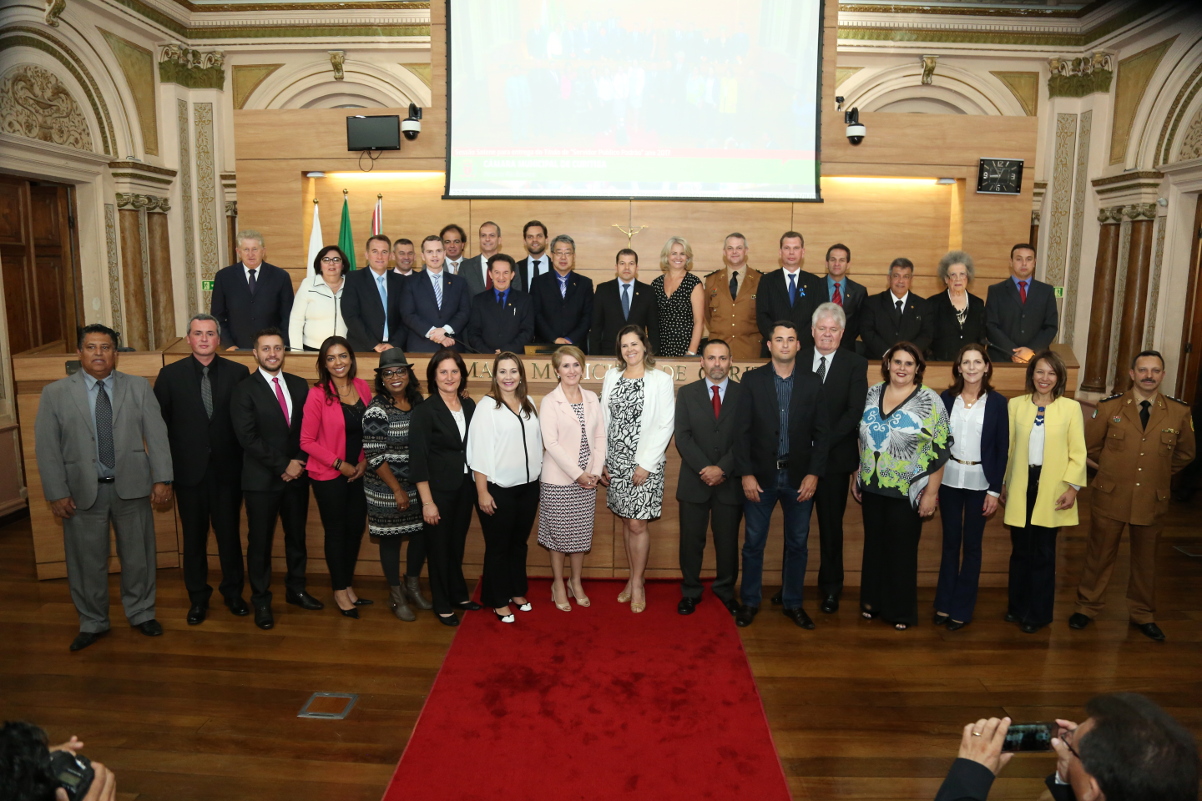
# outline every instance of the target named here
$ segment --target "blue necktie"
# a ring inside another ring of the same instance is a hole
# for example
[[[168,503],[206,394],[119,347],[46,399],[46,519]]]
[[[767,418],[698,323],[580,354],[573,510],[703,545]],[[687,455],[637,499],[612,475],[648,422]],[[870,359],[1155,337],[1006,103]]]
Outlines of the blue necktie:
[[[623,284],[622,304],[624,319],[628,320],[631,306],[630,288],[630,284]]]
[[[797,296],[796,274],[792,272],[789,276],[789,287],[788,289],[790,306],[794,306]]]
[[[386,284],[385,283],[387,274],[376,277],[380,297],[384,313],[384,318],[383,341],[387,341],[389,337],[388,314],[388,301]]]

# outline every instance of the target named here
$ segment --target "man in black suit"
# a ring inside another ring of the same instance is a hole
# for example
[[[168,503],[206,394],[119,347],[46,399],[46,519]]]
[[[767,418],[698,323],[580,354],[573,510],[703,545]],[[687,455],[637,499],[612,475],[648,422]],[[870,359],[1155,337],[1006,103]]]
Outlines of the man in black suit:
[[[822,302],[833,302],[842,308],[846,318],[846,324],[842,334],[841,346],[845,349],[855,351],[860,329],[860,318],[863,305],[867,298],[867,292],[865,287],[847,276],[850,265],[850,248],[844,244],[838,243],[829,247],[826,256],[826,275],[821,281],[823,289]]]
[[[796,365],[800,346],[795,323],[782,319],[771,329],[769,343],[771,362],[747,372],[741,382],[745,391],[740,411],[740,429],[736,435],[736,472],[741,475],[746,523],[741,592],[742,607],[736,614],[736,623],[742,628],[752,623],[761,603],[763,555],[774,507],[779,500],[784,514],[785,554],[782,575],[784,614],[800,627],[813,630],[814,624],[801,605],[808,552],[807,544],[813,499],[820,476],[825,474],[829,448],[829,415],[820,378]]]
[[[285,582],[287,602],[311,610],[321,609],[324,605],[306,592],[306,569],[307,555],[305,533],[309,502],[308,478],[304,470],[307,456],[300,446],[300,430],[309,386],[303,378],[282,371],[286,351],[280,331],[266,328],[254,339],[254,357],[259,368],[236,386],[231,401],[231,421],[238,441],[243,450],[242,484],[248,526],[247,545],[247,570],[252,591],[255,624],[262,629],[271,629],[275,622],[270,605],[271,553],[277,520],[283,524],[287,570]]]
[[[240,529],[242,451],[233,430],[230,409],[234,389],[250,373],[244,365],[216,355],[220,332],[215,317],[200,313],[189,320],[187,338],[192,355],[162,367],[155,381],[154,392],[167,428],[174,467],[176,497],[183,538],[183,574],[190,601],[187,623],[194,626],[204,622],[213,588],[207,584],[208,572],[207,542],[211,524],[215,537],[222,574],[219,590],[230,612],[241,617],[250,612],[242,595],[244,576]]]
[[[1012,247],[1010,262],[1011,277],[988,288],[986,303],[986,324],[990,355],[995,362],[1027,363],[1034,354],[1049,347],[1055,339],[1058,331],[1058,311],[1053,286],[1033,279],[1036,263],[1035,251],[1033,245],[1022,243]]]
[[[287,332],[294,296],[291,280],[286,271],[264,261],[265,251],[262,235],[252,229],[238,232],[238,252],[241,262],[224,268],[216,273],[211,299],[211,313],[219,322],[221,333],[221,345],[227,350],[248,349],[253,347],[255,332],[268,327],[274,327],[284,331],[285,343],[287,347]]]
[[[407,278],[402,299],[401,315],[408,332],[406,349],[410,352],[422,352],[433,353],[444,347],[463,349],[457,339],[462,337],[470,318],[471,302],[466,283],[462,277],[450,274],[445,265],[442,237],[431,235],[422,241],[422,255],[426,269]]]
[[[533,282],[531,293],[534,301],[536,340],[543,343],[573,344],[586,349],[593,308],[593,287],[590,279],[575,272],[575,243],[570,236],[561,234],[553,239],[550,246],[554,269],[539,275]]]
[[[814,312],[812,326],[814,348],[802,350],[798,357],[798,369],[815,374],[822,382],[826,408],[830,417],[829,450],[825,470],[820,476],[814,498],[820,535],[820,566],[818,576],[818,590],[823,599],[819,608],[824,614],[837,612],[844,579],[843,558],[843,524],[852,473],[859,468],[858,433],[868,389],[868,361],[863,357],[840,346],[845,338],[845,313],[836,303],[828,302],[820,305]],[[772,598],[774,604],[783,603],[781,592]]]
[[[650,285],[637,281],[638,269],[638,254],[630,248],[624,248],[616,254],[616,279],[598,284],[594,296],[588,351],[590,354],[615,355],[614,345],[618,331],[626,325],[640,325],[653,342],[656,338],[658,315],[658,310]]]
[[[463,253],[466,245],[466,233],[462,227],[453,223],[444,226],[439,235],[444,249],[444,268],[450,275],[458,275],[464,259]]]
[[[897,342],[907,341],[915,345],[920,352],[925,352],[933,338],[934,322],[926,300],[910,292],[914,268],[913,264],[908,258],[895,258],[889,267],[889,289],[868,298],[864,305],[861,323],[861,336],[865,346],[865,355],[870,361],[880,359]]]
[[[735,435],[739,426],[738,413],[745,388],[728,377],[732,359],[730,346],[721,339],[710,339],[701,352],[701,366],[707,377],[682,387],[677,395],[675,417],[675,442],[682,459],[676,495],[680,510],[680,538],[679,555],[682,574],[682,596],[677,612],[683,615],[692,614],[702,597],[701,571],[707,528],[712,522],[717,571],[711,590],[733,615],[740,610],[734,594],[738,570],[738,531],[742,510],[743,492],[735,477]]]
[[[512,285],[515,274],[514,260],[506,254],[496,254],[490,259],[489,271],[492,287],[474,296],[465,335],[466,344],[472,352],[490,355],[507,351],[520,355],[524,353],[525,345],[533,341],[534,331],[533,306],[530,296]]]
[[[821,280],[816,276],[802,269],[805,252],[803,235],[794,231],[789,231],[782,235],[780,242],[780,256],[781,268],[764,274],[760,280],[756,297],[756,316],[759,329],[764,339],[764,343],[761,356],[769,355],[769,340],[775,323],[780,320],[791,320],[799,333],[800,347],[810,346],[810,320],[814,308],[823,301],[823,289]]]
[[[532,293],[532,285],[533,279],[551,270],[551,263],[550,258],[546,251],[548,240],[548,232],[546,226],[538,220],[531,220],[524,225],[523,232],[523,239],[528,256],[517,262],[518,278],[518,288],[525,292]]]
[[[346,276],[340,306],[347,328],[347,340],[355,352],[381,352],[396,347],[404,349],[406,341],[406,331],[402,322],[401,307],[405,278],[395,273],[390,267],[391,243],[385,235],[375,235],[366,240],[365,252],[368,269],[352,271]]]
[[[501,244],[501,234],[499,224],[487,220],[479,227],[479,240],[480,254],[463,260],[458,273],[467,282],[469,297],[473,299],[487,289],[491,289],[490,259],[499,252]]]

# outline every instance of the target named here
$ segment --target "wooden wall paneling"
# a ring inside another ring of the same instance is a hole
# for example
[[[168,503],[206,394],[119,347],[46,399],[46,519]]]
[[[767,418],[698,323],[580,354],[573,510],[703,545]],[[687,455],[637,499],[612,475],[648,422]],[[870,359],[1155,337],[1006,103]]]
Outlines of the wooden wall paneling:
[[[151,294],[150,301],[153,305],[153,347],[159,348],[182,332],[176,327],[169,233],[168,214],[160,212],[147,214],[147,227],[150,279]]]
[[[150,333],[143,270],[143,236],[140,212],[132,209],[121,209],[118,213],[123,297],[125,309],[125,330],[121,332],[121,345],[144,351],[149,346]]]
[[[694,201],[688,202],[635,200],[631,204],[630,221],[633,226],[649,226],[633,238],[633,248],[640,253],[641,279],[648,282],[660,274],[659,255],[664,244],[670,236],[681,236],[688,240],[694,252],[694,272],[701,276],[724,267],[723,250],[726,235],[737,231],[747,237],[749,266],[764,273],[779,268],[779,236],[794,227],[794,204],[786,202],[734,202]],[[817,208],[821,204],[795,204]],[[612,271],[614,258],[609,265]]]
[[[33,249],[28,228],[30,199],[27,180],[12,176],[0,175],[0,262],[5,300],[10,353],[18,353],[40,344],[35,336],[36,316],[31,304],[32,293],[30,283],[32,272],[31,262]]]

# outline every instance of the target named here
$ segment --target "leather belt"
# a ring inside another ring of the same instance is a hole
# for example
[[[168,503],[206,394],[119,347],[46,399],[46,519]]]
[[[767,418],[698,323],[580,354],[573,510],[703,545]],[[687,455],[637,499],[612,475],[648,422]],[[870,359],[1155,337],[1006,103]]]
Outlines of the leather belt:
[[[954,461],[958,463],[963,465],[972,466],[980,465],[983,463],[980,461],[968,461],[959,459],[954,457],[950,457]]]
[[[110,484],[115,482],[115,477],[98,477],[98,483],[105,484]]]

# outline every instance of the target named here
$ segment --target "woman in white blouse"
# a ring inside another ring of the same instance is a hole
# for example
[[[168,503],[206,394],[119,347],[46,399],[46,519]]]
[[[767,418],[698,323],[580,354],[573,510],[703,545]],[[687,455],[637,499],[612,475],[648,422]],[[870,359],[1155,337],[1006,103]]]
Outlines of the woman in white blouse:
[[[601,410],[607,434],[606,465],[602,480],[607,487],[607,505],[621,521],[630,574],[628,583],[618,598],[620,603],[630,602],[632,611],[638,613],[645,609],[644,574],[648,559],[650,543],[648,522],[661,516],[666,458],[665,453],[674,429],[674,383],[672,377],[656,368],[647,334],[641,326],[629,325],[619,331],[617,339],[618,364],[605,373],[601,398]]]
[[[318,351],[325,339],[331,336],[346,337],[347,327],[341,313],[340,304],[345,277],[349,267],[349,261],[337,246],[325,246],[315,257],[313,265],[314,274],[305,278],[296,290],[288,326],[290,342],[293,350]]]
[[[527,543],[539,506],[539,479],[542,467],[543,447],[540,427],[534,405],[528,398],[526,376],[522,360],[513,352],[502,352],[494,358],[491,390],[477,406],[467,437],[467,463],[474,473],[477,492],[477,506],[485,543],[482,583],[482,600],[502,623],[514,623],[515,617],[509,606],[511,602],[522,612],[533,609],[527,598]]]
[[[959,630],[971,621],[976,602],[982,554],[982,540],[987,518],[996,512],[1005,472],[1009,445],[1007,399],[991,387],[992,364],[984,346],[974,343],[962,346],[954,358],[952,368],[954,384],[940,395],[949,415],[952,436],[951,455],[945,465],[939,496],[943,533],[943,550],[935,601],[934,625],[946,624],[949,631]]]

